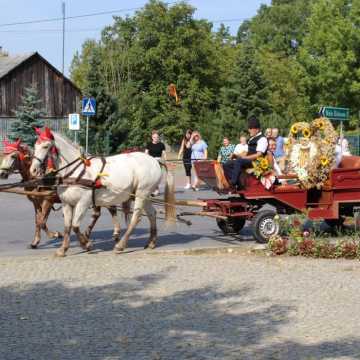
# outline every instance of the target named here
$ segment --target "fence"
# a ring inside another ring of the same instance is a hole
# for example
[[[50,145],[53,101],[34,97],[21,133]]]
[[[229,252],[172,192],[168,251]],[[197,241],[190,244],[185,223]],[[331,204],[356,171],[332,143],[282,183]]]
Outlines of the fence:
[[[352,155],[356,155],[359,156],[360,154],[360,135],[345,135],[345,138],[348,140],[349,146],[350,151]]]
[[[44,125],[50,128],[55,131],[66,135],[67,128],[68,126],[68,122],[67,118],[42,118]],[[0,152],[2,152],[3,148],[3,140],[9,137],[9,136],[11,132],[11,124],[17,119],[13,117],[0,117]]]

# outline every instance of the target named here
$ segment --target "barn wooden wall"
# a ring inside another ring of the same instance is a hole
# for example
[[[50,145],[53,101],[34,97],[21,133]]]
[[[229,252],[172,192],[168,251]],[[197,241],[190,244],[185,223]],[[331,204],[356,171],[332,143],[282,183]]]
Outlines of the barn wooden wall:
[[[80,92],[73,86],[71,82],[64,78],[50,66],[38,56],[34,55],[7,75],[0,80],[0,116],[14,116],[14,111],[21,103],[21,97],[25,88],[35,84],[38,90],[39,96],[42,101],[42,107],[46,112],[46,117],[62,117],[74,112],[78,112],[80,104]]]

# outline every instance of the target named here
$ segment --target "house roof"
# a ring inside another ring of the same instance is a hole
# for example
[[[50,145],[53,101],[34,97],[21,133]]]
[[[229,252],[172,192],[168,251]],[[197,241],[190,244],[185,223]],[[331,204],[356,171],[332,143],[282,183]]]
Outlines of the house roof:
[[[3,56],[0,53],[0,79],[1,79],[10,73],[19,66],[31,58],[35,56],[39,58],[44,62],[55,72],[60,76],[63,76],[65,80],[71,83],[74,88],[81,92],[81,91],[71,80],[66,77],[62,75],[62,73],[51,64],[37,52],[33,52],[31,53],[23,54],[19,55]]]
[[[27,53],[29,54],[24,54],[12,56],[1,56],[0,54],[0,78],[4,77],[6,75],[18,66],[31,57],[37,53]]]

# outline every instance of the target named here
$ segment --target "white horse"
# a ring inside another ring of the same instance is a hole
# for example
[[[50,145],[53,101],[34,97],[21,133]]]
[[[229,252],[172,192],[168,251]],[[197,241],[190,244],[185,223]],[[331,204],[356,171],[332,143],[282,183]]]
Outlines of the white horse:
[[[94,205],[106,207],[114,205],[119,205],[134,198],[134,205],[133,214],[129,226],[119,242],[115,246],[114,250],[117,252],[122,251],[126,248],[129,237],[140,219],[143,212],[148,216],[150,223],[150,238],[145,248],[155,248],[157,237],[156,212],[151,201],[150,197],[161,181],[162,173],[159,162],[150,156],[140,152],[105,157],[105,167],[100,157],[93,158],[75,169],[76,163],[67,167],[79,157],[79,150],[63,136],[46,128],[43,132],[37,131],[39,135],[35,149],[30,171],[33,176],[41,176],[45,163],[51,159],[57,163],[55,168],[60,169],[64,166],[68,166],[59,172],[58,176],[64,178],[71,172],[71,180],[79,177],[83,180],[94,181],[98,178],[101,182],[102,187],[94,189],[80,185],[58,186],[58,194],[63,204],[64,224],[64,238],[62,246],[56,252],[56,256],[64,256],[69,247],[69,237],[72,228],[76,234],[82,247],[87,250],[91,250],[92,245],[88,237],[80,231],[80,224],[88,208]],[[175,212],[174,183],[172,174],[165,167],[167,176],[165,190],[165,217],[168,222],[175,222]]]

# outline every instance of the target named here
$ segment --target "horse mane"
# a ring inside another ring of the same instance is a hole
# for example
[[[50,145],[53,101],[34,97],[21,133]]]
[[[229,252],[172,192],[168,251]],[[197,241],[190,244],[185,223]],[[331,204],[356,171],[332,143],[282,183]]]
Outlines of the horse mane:
[[[79,156],[80,152],[80,148],[79,146],[75,144],[65,136],[57,132],[53,131],[52,132],[53,134],[57,145],[62,154],[65,158],[67,162],[69,162],[73,160]]]
[[[78,152],[80,148],[79,146],[75,144],[68,138],[60,133],[53,131],[52,132],[55,137],[57,142],[62,142],[67,148],[71,148],[73,150]]]

